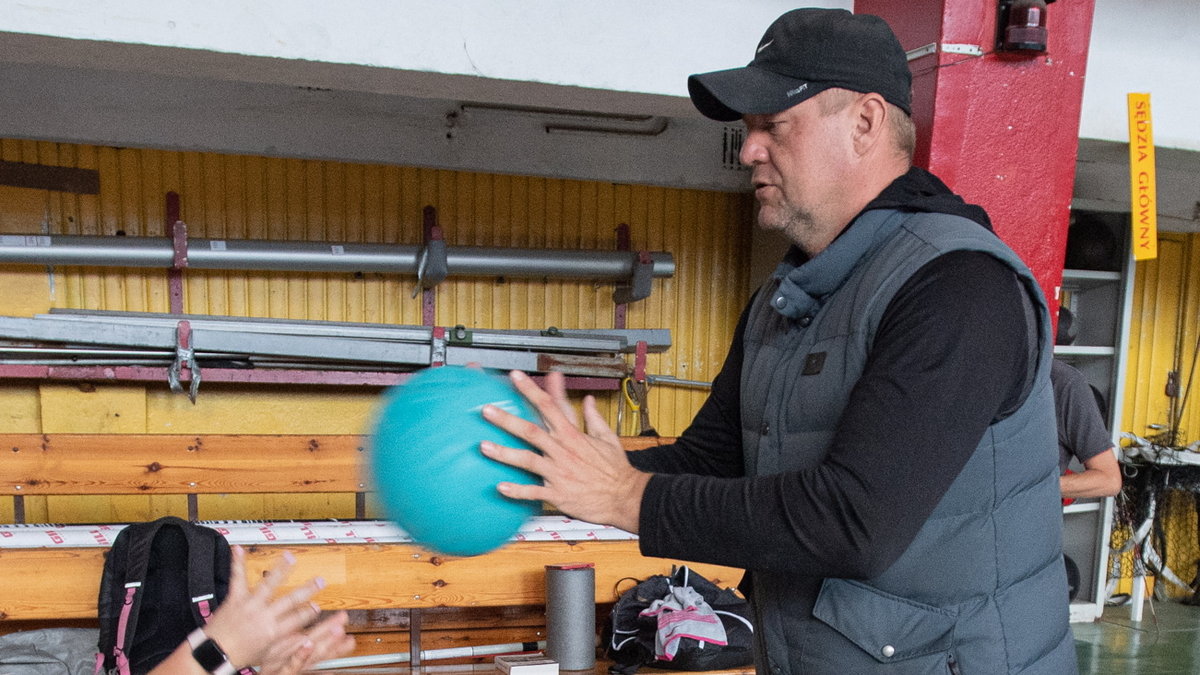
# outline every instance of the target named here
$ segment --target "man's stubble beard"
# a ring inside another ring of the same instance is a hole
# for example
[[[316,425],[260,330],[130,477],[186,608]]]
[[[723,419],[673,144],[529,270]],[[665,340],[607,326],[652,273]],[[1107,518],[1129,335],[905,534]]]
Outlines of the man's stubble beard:
[[[783,204],[775,207],[776,217],[769,220],[763,217],[763,212],[761,204],[758,219],[758,226],[764,230],[777,231],[783,235],[792,243],[807,251],[805,244],[811,240],[816,232],[815,219],[812,213],[790,204]]]

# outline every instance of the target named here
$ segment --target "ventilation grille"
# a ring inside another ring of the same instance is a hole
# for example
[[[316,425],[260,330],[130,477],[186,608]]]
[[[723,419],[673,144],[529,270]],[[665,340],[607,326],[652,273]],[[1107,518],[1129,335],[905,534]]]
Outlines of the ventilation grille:
[[[725,169],[734,170],[744,170],[750,168],[741,164],[739,156],[745,137],[745,129],[739,126],[724,126],[722,145],[722,162]]]

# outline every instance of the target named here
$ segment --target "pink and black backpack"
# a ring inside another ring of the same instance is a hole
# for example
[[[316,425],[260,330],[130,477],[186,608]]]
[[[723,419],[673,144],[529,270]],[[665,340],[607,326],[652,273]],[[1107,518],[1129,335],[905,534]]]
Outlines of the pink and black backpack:
[[[172,653],[195,628],[203,625],[225,596],[228,590],[231,556],[226,538],[215,530],[170,515],[151,522],[131,524],[118,534],[104,565],[98,601],[100,627],[95,675],[140,675],[147,672]]]

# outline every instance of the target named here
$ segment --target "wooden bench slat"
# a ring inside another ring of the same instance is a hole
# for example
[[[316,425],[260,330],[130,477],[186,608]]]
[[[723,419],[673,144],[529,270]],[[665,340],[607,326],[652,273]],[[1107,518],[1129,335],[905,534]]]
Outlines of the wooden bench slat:
[[[671,571],[671,561],[640,556],[637,541],[583,541],[579,542],[515,542],[481,557],[461,558],[432,553],[418,546],[405,544],[355,545],[257,546],[248,550],[248,567],[252,578],[269,568],[285,548],[296,554],[298,561],[291,580],[301,581],[311,576],[322,576],[328,584],[315,599],[326,609],[355,609],[461,607],[496,607],[508,605],[535,605],[544,603],[544,565],[587,560],[596,564],[596,602],[611,602],[630,584],[625,577],[642,578]],[[81,548],[0,549],[0,568],[13,583],[0,584],[0,620],[70,619],[94,617],[106,548]],[[721,566],[689,563],[690,567],[722,587],[737,584],[742,571]]]
[[[0,485],[10,495],[81,495],[354,492],[364,490],[361,472],[362,437],[330,435],[259,436],[247,435],[130,435],[88,434],[28,435],[0,435]]]
[[[365,437],[349,435],[135,435],[113,434],[0,434],[0,489],[12,496],[53,495],[127,495],[360,492],[372,489],[364,473]],[[628,449],[639,449],[670,440],[633,436],[622,441]]]

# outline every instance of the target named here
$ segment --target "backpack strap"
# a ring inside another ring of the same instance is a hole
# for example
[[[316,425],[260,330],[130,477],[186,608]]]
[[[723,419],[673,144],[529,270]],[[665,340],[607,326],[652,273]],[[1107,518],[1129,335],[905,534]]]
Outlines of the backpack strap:
[[[171,516],[167,516],[148,523],[131,524],[121,535],[127,534],[129,542],[125,564],[124,599],[119,616],[113,653],[118,675],[129,675],[130,671],[128,655],[137,627],[141,598],[140,591],[146,578],[153,542],[159,530],[166,524],[176,525],[183,520]]]
[[[211,528],[193,523],[188,523],[184,530],[189,549],[188,576],[188,587],[193,615],[196,619],[198,627],[208,623],[209,618],[222,598],[217,597],[217,577],[228,579],[230,560],[227,550],[228,546],[222,534]],[[241,675],[255,675],[257,671],[249,666],[237,672]]]
[[[215,576],[220,572],[216,568],[218,561],[215,538],[222,535],[209,528],[189,522],[183,528],[188,546],[188,590],[191,601],[192,612],[198,626],[205,625],[219,601],[216,594]]]
[[[136,624],[136,612],[132,611],[135,603],[140,606],[140,598],[137,593],[142,586],[142,582],[132,582],[125,584],[126,591],[124,603],[119,617],[119,621],[116,633],[116,645],[114,649],[114,654],[119,675],[129,675],[130,671],[127,650],[127,636],[132,637]]]

